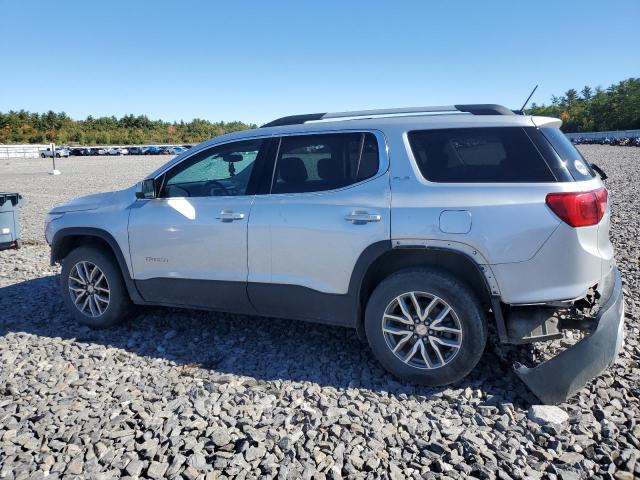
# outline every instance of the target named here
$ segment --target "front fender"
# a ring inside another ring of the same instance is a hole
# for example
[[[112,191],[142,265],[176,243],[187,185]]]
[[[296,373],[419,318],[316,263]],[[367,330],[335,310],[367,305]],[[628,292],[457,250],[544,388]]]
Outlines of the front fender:
[[[89,243],[93,240],[108,245],[119,266],[129,294],[134,303],[142,303],[144,302],[136,287],[131,275],[128,263],[120,245],[111,233],[99,228],[89,227],[69,227],[58,230],[54,235],[51,244],[50,261],[51,265],[61,262],[68,253],[75,247],[84,243]]]

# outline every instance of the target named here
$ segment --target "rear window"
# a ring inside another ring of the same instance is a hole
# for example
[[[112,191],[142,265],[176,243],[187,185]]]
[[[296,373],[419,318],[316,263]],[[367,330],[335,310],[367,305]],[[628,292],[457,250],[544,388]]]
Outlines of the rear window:
[[[575,180],[590,180],[596,175],[589,164],[566,136],[558,128],[541,128],[540,130],[544,136],[552,146],[560,158]]]
[[[554,182],[555,178],[545,161],[524,130],[518,127],[493,127],[487,128],[446,129],[413,131],[408,134],[410,146],[422,175],[428,180],[434,182],[458,182],[463,183],[486,182]]]

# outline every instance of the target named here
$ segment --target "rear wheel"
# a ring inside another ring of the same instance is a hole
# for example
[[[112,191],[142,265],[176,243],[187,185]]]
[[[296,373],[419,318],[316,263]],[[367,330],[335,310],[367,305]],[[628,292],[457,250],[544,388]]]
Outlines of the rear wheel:
[[[375,356],[388,371],[405,380],[415,383],[432,386],[446,385],[462,379],[473,369],[481,357],[486,343],[487,329],[482,308],[473,291],[464,283],[444,272],[428,270],[405,270],[392,275],[380,283],[371,295],[366,309],[365,326],[368,342]]]
[[[126,317],[130,309],[131,302],[118,266],[112,256],[101,251],[94,247],[84,246],[73,250],[63,261],[61,277],[62,294],[66,305],[73,317],[82,324],[94,328],[106,328],[116,325]]]

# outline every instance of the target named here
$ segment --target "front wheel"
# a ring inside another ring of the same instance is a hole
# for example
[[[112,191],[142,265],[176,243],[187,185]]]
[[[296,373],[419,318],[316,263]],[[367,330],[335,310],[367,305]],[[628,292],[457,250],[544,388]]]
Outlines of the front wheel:
[[[64,260],[62,264],[61,281],[62,292],[65,303],[72,316],[82,324],[95,329],[111,327],[121,322],[128,314],[131,304],[120,270],[114,258],[93,247],[83,246],[73,250]]]
[[[406,381],[429,386],[438,386],[453,383],[465,377],[475,366],[482,355],[486,343],[487,327],[481,306],[473,291],[465,284],[448,273],[427,269],[421,270],[405,270],[392,275],[380,283],[369,299],[365,316],[365,328],[369,344],[375,356],[389,372]]]

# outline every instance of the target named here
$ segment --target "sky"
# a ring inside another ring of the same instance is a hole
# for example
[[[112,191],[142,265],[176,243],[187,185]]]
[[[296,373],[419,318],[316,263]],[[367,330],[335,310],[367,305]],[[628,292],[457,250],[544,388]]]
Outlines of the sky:
[[[476,1],[345,1],[178,1],[152,0],[66,1],[0,0],[0,110],[63,111],[72,117],[136,114],[169,121],[202,118],[213,121],[242,121],[260,124],[288,114],[463,103],[497,103],[518,109],[536,83],[540,85],[532,101],[548,104],[552,95],[585,85],[605,87],[626,78],[640,76],[640,0],[590,1]]]

